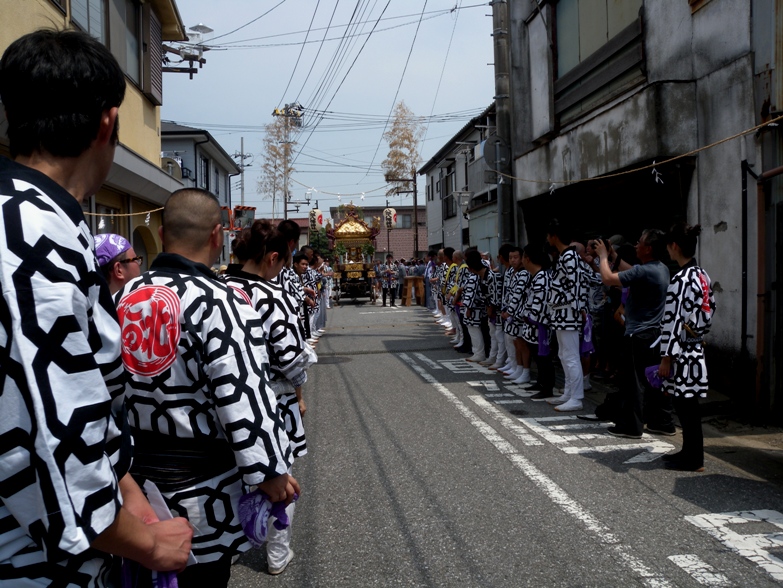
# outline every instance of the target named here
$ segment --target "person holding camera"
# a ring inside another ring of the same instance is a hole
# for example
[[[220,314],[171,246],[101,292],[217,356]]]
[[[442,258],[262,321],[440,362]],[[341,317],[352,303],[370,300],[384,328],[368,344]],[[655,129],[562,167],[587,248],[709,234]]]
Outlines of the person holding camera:
[[[613,426],[606,431],[613,436],[640,439],[646,422],[648,433],[672,436],[675,432],[671,399],[651,387],[645,375],[645,368],[659,363],[659,346],[663,316],[669,279],[669,269],[660,261],[665,255],[664,233],[656,228],[643,231],[634,249],[640,264],[632,266],[618,259],[608,243],[601,239],[597,239],[595,249],[600,259],[599,271],[604,285],[628,288],[628,295],[625,305],[625,339],[623,363],[630,367],[627,384],[621,392],[623,396],[622,406]]]

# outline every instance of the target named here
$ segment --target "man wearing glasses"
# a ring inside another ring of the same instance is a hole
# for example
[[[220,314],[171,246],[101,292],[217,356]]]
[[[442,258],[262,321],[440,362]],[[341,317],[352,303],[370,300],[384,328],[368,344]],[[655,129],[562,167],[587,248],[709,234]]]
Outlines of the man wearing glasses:
[[[143,257],[137,256],[131,244],[122,236],[110,233],[97,235],[94,237],[96,257],[102,273],[107,281],[112,295],[122,289],[126,283],[140,275]]]

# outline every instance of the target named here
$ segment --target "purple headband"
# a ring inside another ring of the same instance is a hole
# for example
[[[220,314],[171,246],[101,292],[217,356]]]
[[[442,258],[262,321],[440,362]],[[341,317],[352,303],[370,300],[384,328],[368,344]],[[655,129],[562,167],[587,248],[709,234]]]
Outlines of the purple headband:
[[[94,236],[95,251],[98,263],[101,267],[106,265],[113,259],[122,253],[130,249],[131,245],[125,238],[119,235],[110,233],[108,234],[102,234]]]

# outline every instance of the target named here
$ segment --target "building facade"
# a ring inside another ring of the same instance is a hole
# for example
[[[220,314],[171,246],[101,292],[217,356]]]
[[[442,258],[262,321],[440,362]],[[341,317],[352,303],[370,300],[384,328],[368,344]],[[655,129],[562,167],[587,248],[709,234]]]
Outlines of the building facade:
[[[86,31],[106,44],[117,59],[126,75],[127,86],[125,99],[119,110],[120,133],[113,166],[105,183],[98,193],[82,204],[93,234],[112,232],[122,234],[132,242],[136,252],[144,258],[143,270],[162,249],[158,233],[161,216],[159,210],[172,191],[182,187],[182,183],[160,168],[160,107],[163,98],[162,61],[162,42],[186,40],[184,27],[175,0],[151,0],[142,3],[136,0],[26,0],[3,3],[0,24],[0,53],[20,36],[41,28],[79,29]],[[0,107],[0,154],[8,156],[5,117]]]
[[[519,239],[523,242],[543,240],[547,222],[553,215],[578,226],[582,238],[620,233],[633,243],[644,228],[666,228],[681,219],[703,227],[696,258],[712,277],[718,309],[708,343],[713,385],[748,406],[783,419],[782,306],[776,285],[783,276],[781,254],[783,199],[779,174],[782,147],[780,125],[723,142],[727,138],[781,115],[783,81],[776,66],[783,62],[783,3],[776,0],[625,0],[561,0],[535,3],[511,2],[507,33],[510,41],[513,173]],[[766,173],[757,189],[751,173]],[[749,179],[751,188],[743,192],[743,179]]]
[[[449,247],[461,250],[472,245],[495,256],[498,250],[497,179],[485,156],[487,141],[495,132],[495,107],[494,102],[481,114],[470,121],[453,137],[419,170],[419,174],[425,176],[428,239],[434,249]]]

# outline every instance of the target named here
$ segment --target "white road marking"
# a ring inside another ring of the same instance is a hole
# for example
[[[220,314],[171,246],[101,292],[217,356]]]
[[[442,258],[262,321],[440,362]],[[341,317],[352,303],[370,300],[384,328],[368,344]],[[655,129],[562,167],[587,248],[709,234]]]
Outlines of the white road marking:
[[[622,442],[604,433],[583,433],[567,434],[560,431],[576,431],[594,429],[607,426],[589,421],[580,421],[574,416],[559,416],[555,417],[523,418],[518,419],[537,434],[561,449],[565,453],[571,455],[594,453],[604,453],[642,449],[642,452],[626,460],[624,464],[639,463],[645,463],[653,461],[674,448],[671,444],[645,434],[640,441],[632,443]],[[615,442],[598,445],[576,446],[568,444],[574,441],[590,441],[596,439]],[[561,422],[571,421],[567,424],[561,424],[545,426],[541,422]]]
[[[497,420],[507,429],[519,439],[527,446],[540,446],[544,443],[532,434],[524,427],[515,422],[502,411],[497,408],[480,396],[474,396],[467,397],[472,401],[489,415]]]
[[[358,315],[365,315],[381,313],[407,313],[414,312],[411,310],[405,310],[397,308],[388,308],[383,310],[379,309],[371,312],[359,312]]]
[[[489,392],[496,392],[500,390],[496,382],[489,380],[484,380],[482,381],[470,381],[466,382],[469,386],[474,387],[484,387]]]
[[[422,353],[413,353],[413,356],[426,365],[431,369],[436,370],[443,369],[441,365],[434,361],[428,358]]]
[[[511,400],[498,400],[494,401],[496,405],[497,404],[501,405],[514,404],[525,404],[523,400],[521,399],[515,399]]]
[[[487,393],[484,397],[488,399],[507,398],[513,398],[514,396],[513,394],[505,393]]]
[[[481,419],[451,392],[447,387],[440,383],[422,367],[414,362],[402,352],[399,357],[408,363],[421,376],[424,381],[430,384],[446,398],[500,453],[504,455],[548,496],[550,500],[583,525],[597,540],[615,553],[620,561],[639,577],[641,583],[650,588],[668,588],[672,585],[660,574],[647,567],[645,563],[634,555],[630,546],[624,543],[603,524],[572,498],[558,485],[537,468],[526,458],[517,452],[515,447],[500,436],[495,429]]]
[[[686,572],[701,585],[717,588],[728,588],[733,585],[727,577],[705,562],[695,555],[691,554],[674,555],[667,558]]]
[[[439,362],[444,367],[454,373],[477,373],[491,375],[493,372],[489,370],[489,369],[474,362],[467,362],[463,359],[454,359],[452,360],[440,360]]]
[[[686,516],[685,520],[708,533],[721,542],[731,550],[755,563],[767,572],[778,582],[783,582],[783,560],[771,554],[766,550],[783,547],[783,514],[773,510],[756,510]],[[743,534],[728,526],[745,524],[750,522],[766,522],[778,527],[780,531],[772,533]]]

